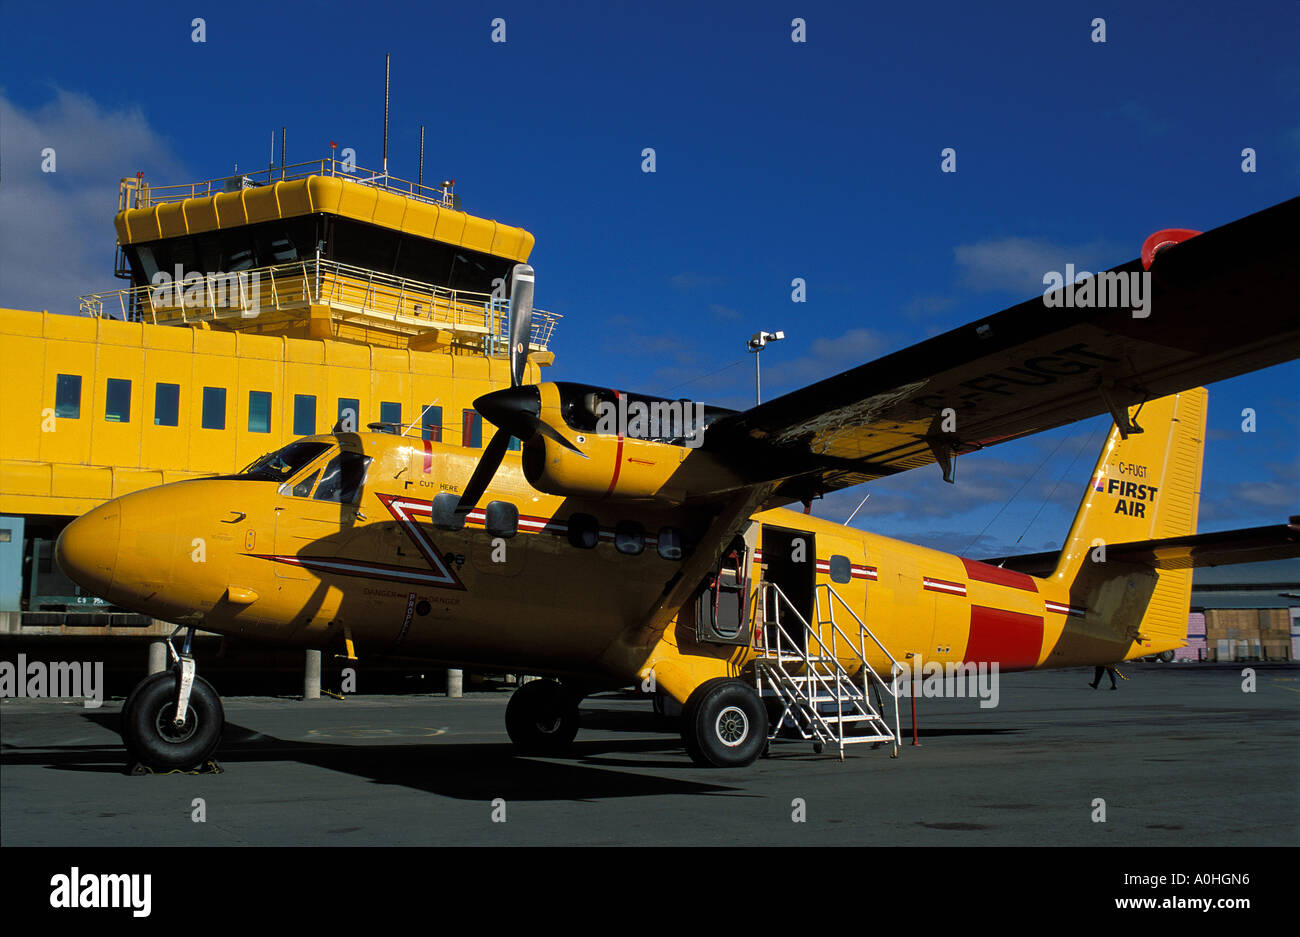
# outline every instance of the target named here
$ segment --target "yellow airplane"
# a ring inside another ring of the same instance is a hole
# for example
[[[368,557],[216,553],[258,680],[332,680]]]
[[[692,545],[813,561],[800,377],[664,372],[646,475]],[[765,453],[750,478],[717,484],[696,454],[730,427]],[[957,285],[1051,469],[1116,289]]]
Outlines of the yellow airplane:
[[[784,730],[825,742],[826,689],[835,682],[834,715],[848,707],[868,724],[866,740],[897,740],[878,700],[908,661],[999,666],[1002,671],[1108,664],[1183,646],[1192,566],[1300,553],[1297,525],[1196,536],[1207,392],[1197,385],[1300,357],[1298,198],[1206,233],[1155,235],[1135,261],[739,413],[573,383],[524,384],[533,287],[532,268],[516,266],[511,289],[511,387],[484,394],[474,406],[498,430],[481,453],[407,437],[399,429],[302,437],[233,475],[168,484],[112,500],[71,523],[58,539],[56,559],[69,577],[107,601],[190,629],[172,670],[143,680],[123,705],[123,738],[133,757],[155,770],[200,764],[215,752],[224,722],[220,697],[196,672],[189,645],[195,628],[287,646],[424,659],[455,667],[545,675],[517,689],[505,711],[508,735],[525,753],[559,753],[575,738],[580,699],[600,689],[649,684],[683,705],[682,738],[692,759],[709,766],[748,765]],[[1060,555],[978,562],[811,517],[807,506],[825,493],[936,462],[949,482],[958,456],[1107,411],[1115,419]],[[1145,302],[1096,304],[1097,289],[1112,273],[1148,284]],[[512,436],[523,442],[521,459],[505,458]]]

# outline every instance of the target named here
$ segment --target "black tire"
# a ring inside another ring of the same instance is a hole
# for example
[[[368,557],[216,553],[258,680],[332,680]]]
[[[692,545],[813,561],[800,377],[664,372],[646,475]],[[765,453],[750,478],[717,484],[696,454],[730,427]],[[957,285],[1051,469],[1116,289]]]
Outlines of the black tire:
[[[682,735],[687,752],[696,763],[708,767],[742,767],[753,763],[762,753],[767,742],[768,719],[765,706],[755,690],[742,680],[731,678],[715,678],[697,687],[688,700],[683,714]]]
[[[1166,650],[1157,655],[1157,659],[1161,662],[1166,663],[1170,663],[1174,662],[1176,656],[1174,650]]]
[[[206,680],[198,676],[194,678],[185,725],[179,731],[172,726],[172,716],[175,711],[176,681],[174,673],[156,674],[142,682],[132,694],[129,708],[124,706],[122,733],[128,751],[142,764],[155,771],[193,768],[207,761],[219,745],[224,724],[224,710],[218,694]]]
[[[579,725],[578,705],[580,697],[553,680],[536,680],[525,684],[515,691],[508,702],[505,717],[507,733],[521,754],[549,755],[560,754],[568,750],[576,735]]]
[[[119,718],[119,732],[130,755],[138,761],[137,754],[134,749],[126,729],[131,717],[131,711],[143,691],[151,685],[163,681],[174,681],[174,674],[170,671],[163,671],[149,675],[136,684],[123,703]]]

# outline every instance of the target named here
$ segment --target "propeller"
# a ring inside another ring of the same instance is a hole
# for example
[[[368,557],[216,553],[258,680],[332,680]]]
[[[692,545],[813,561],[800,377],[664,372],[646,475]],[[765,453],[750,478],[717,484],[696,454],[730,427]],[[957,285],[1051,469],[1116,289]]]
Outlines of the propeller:
[[[561,434],[540,418],[541,404],[540,392],[536,386],[522,384],[531,345],[533,299],[535,278],[533,268],[525,263],[513,267],[510,301],[509,342],[510,388],[491,392],[476,399],[473,407],[487,421],[497,427],[474,470],[455,511],[464,516],[474,509],[502,462],[512,436],[526,442],[538,435],[551,439],[582,455],[581,451]]]

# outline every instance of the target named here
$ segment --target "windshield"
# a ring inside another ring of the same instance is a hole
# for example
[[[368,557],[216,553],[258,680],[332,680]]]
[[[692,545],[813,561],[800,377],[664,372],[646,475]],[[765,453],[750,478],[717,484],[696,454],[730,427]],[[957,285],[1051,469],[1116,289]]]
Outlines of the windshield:
[[[299,441],[290,444],[277,451],[261,456],[234,477],[258,479],[281,482],[286,480],[329,448],[329,443],[320,442]]]

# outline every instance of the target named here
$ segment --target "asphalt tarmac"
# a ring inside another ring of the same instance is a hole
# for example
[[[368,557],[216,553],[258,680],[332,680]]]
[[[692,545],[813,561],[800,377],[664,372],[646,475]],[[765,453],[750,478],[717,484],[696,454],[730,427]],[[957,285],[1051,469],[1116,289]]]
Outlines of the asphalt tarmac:
[[[815,756],[807,742],[778,742],[766,758],[743,770],[696,768],[684,754],[675,726],[654,716],[647,701],[611,693],[585,700],[579,737],[568,758],[514,757],[503,728],[506,691],[473,693],[456,700],[435,696],[363,696],[307,702],[284,698],[226,698],[227,731],[217,757],[225,773],[131,777],[116,730],[120,699],[89,710],[76,700],[0,700],[0,845],[559,845],[1251,845],[1300,843],[1300,667],[1271,665],[1138,664],[1125,666],[1118,691],[1090,690],[1091,669],[1003,675],[997,707],[982,709],[977,699],[918,699],[920,747],[912,747],[907,703],[899,711],[906,739],[897,759],[863,744]],[[1254,667],[1256,692],[1243,692],[1242,670]]]

